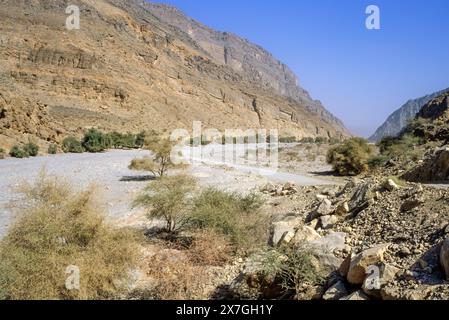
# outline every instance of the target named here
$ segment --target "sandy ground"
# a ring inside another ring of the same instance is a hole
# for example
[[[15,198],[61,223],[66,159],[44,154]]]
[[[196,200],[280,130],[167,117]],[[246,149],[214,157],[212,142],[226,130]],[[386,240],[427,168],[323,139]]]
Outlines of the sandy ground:
[[[126,168],[133,158],[149,155],[149,151],[130,150],[132,151],[112,151],[95,154],[64,154],[24,159],[16,159],[10,158],[0,161],[0,237],[4,235],[7,229],[13,221],[14,213],[11,203],[19,197],[17,189],[23,182],[33,182],[44,169],[47,175],[56,176],[69,181],[77,188],[83,188],[93,184],[98,187],[106,209],[108,218],[123,223],[134,225],[141,223],[146,219],[141,219],[144,214],[141,209],[131,209],[131,202],[148,182],[150,177],[138,172],[132,171]],[[319,185],[334,184],[335,180],[329,179],[323,176],[315,177],[311,175],[280,172],[272,172],[268,175],[262,176],[258,169],[224,166],[195,161],[187,170],[198,179],[200,186],[212,186],[231,192],[245,193],[265,185],[269,181],[282,183],[291,182],[301,185]]]

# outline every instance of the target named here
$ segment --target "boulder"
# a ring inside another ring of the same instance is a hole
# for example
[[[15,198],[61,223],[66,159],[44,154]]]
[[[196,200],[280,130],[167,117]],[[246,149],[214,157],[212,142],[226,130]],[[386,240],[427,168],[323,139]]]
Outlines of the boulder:
[[[393,179],[388,179],[383,183],[382,187],[387,190],[391,192],[391,191],[398,190],[400,188],[398,184],[395,183]]]
[[[440,256],[439,254],[440,259],[440,263],[445,274],[446,280],[449,280],[449,238],[447,238],[443,243],[440,250]]]
[[[318,269],[324,272],[330,273],[338,270],[342,263],[342,259],[339,258],[334,255],[334,251],[339,250],[343,250],[347,247],[345,241],[347,235],[344,233],[339,233],[333,232],[326,236],[311,242],[306,246],[310,251],[314,257],[316,266]]]
[[[336,209],[335,212],[336,215],[343,216],[349,213],[350,211],[349,204],[346,200],[345,202],[339,204]]]
[[[293,217],[288,217],[288,219],[283,221],[274,222],[272,225],[272,235],[271,242],[273,246],[277,246],[284,235],[288,232],[295,234],[295,229],[301,224],[302,220],[301,218]]]
[[[320,217],[323,216],[331,214],[332,210],[332,202],[328,199],[323,199],[317,206],[314,211],[310,214],[309,219],[310,221]]]
[[[338,281],[325,292],[323,296],[323,300],[338,300],[348,295],[348,292],[343,281]]]
[[[328,215],[330,216],[324,216],[320,217],[320,222],[321,228],[325,230],[330,229],[337,223],[338,223],[338,217],[333,215],[332,216]]]
[[[351,262],[347,277],[348,282],[355,285],[359,285],[363,284],[367,274],[367,268],[370,266],[376,265],[384,261],[384,253],[389,249],[389,244],[381,244],[360,253],[353,258]]]
[[[291,242],[295,235],[295,233],[291,231],[288,231],[284,233],[284,234],[281,238],[277,245],[279,246],[289,244]]]
[[[380,299],[382,297],[381,292],[381,288],[393,281],[400,270],[400,269],[388,264],[383,263],[378,266],[373,266],[373,268],[378,268],[377,270],[378,274],[372,274],[367,276],[371,277],[365,280],[363,284],[362,289],[366,294],[372,297],[378,298]]]
[[[291,242],[294,245],[299,245],[317,240],[321,238],[320,234],[319,234],[312,228],[308,226],[302,226],[304,227],[298,229]]]

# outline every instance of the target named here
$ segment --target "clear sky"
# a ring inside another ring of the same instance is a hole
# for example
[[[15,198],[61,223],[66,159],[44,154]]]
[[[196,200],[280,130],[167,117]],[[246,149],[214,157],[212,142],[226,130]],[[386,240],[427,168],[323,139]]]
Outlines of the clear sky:
[[[449,0],[443,0],[238,0],[161,0],[155,1],[174,5],[191,17],[217,30],[233,32],[265,48],[290,67],[299,77],[301,86],[308,90],[314,99],[321,100],[327,109],[340,118],[353,133],[365,136],[371,135],[388,115],[410,99],[415,98],[449,87]],[[368,5],[376,5],[380,8],[381,30],[367,30],[365,26],[366,15],[365,10]]]

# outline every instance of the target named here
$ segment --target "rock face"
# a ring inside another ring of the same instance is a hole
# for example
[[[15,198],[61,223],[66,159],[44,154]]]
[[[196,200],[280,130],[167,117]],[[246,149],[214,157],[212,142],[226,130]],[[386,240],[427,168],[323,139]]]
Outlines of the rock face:
[[[377,142],[381,140],[385,137],[390,136],[394,137],[399,135],[403,129],[407,126],[409,120],[414,118],[427,103],[438,96],[448,91],[449,89],[446,89],[414,100],[409,101],[387,118],[384,124],[377,129],[374,135],[370,137],[370,141]]]
[[[39,138],[42,143],[59,142],[69,134],[79,135],[88,127],[94,126],[104,130],[130,131],[186,129],[191,131],[193,120],[202,121],[205,128],[280,129],[280,135],[341,137],[349,135],[342,123],[323,108],[319,102],[313,100],[297,83],[297,78],[287,67],[261,48],[231,34],[216,32],[188,18],[174,8],[135,0],[60,0],[13,1],[5,0],[0,3],[0,54],[2,61],[0,68],[0,145],[6,149],[19,141],[27,142],[29,136]],[[65,11],[68,5],[80,6],[81,29],[69,31],[64,27],[68,15]]]
[[[440,263],[444,271],[446,278],[446,280],[449,280],[449,238],[443,242],[440,252]]]

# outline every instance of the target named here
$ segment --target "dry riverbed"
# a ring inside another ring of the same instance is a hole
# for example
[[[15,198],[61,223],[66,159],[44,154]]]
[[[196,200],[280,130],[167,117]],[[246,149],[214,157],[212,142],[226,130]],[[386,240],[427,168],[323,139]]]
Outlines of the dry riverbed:
[[[104,206],[109,218],[121,224],[137,226],[147,223],[146,219],[142,219],[145,213],[140,210],[131,208],[131,202],[151,178],[142,173],[129,170],[128,165],[133,158],[149,155],[149,151],[132,150],[128,151],[112,151],[95,154],[64,154],[25,159],[16,159],[10,158],[0,161],[0,237],[4,235],[13,220],[14,214],[14,201],[20,200],[18,190],[23,182],[33,182],[44,169],[46,175],[57,176],[68,181],[77,188],[84,188],[90,185],[96,185],[102,197]],[[298,174],[291,171],[287,172],[278,171],[266,176],[260,175],[258,170],[208,164],[198,161],[185,170],[196,177],[202,186],[212,186],[228,191],[240,193],[245,193],[263,186],[270,182],[292,182],[298,185],[323,185],[339,183],[334,179],[324,176],[315,176],[304,171]],[[328,169],[323,163],[321,167],[314,164],[314,171],[319,170],[324,172]],[[283,166],[281,162],[281,171]]]

